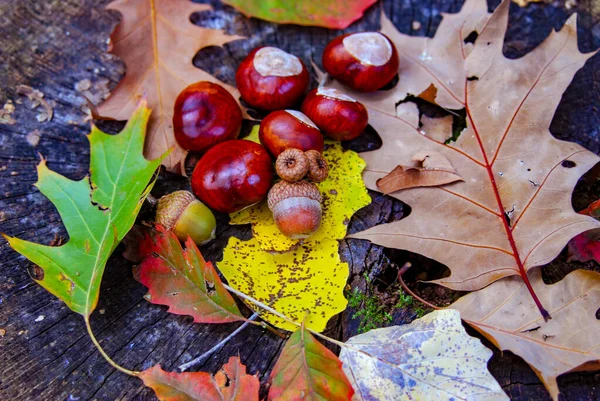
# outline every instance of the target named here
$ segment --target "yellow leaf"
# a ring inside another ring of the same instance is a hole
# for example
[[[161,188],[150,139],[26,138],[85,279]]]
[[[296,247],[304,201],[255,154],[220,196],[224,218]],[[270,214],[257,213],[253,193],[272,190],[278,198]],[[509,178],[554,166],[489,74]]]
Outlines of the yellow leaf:
[[[272,253],[262,250],[256,237],[246,242],[232,237],[224,251],[223,261],[218,263],[218,268],[227,279],[230,286],[269,306],[300,323],[309,311],[306,323],[306,327],[320,332],[324,330],[327,322],[331,317],[345,309],[347,302],[343,294],[343,289],[347,281],[349,273],[348,264],[340,261],[337,240],[311,241],[290,252],[280,253]],[[287,330],[294,331],[298,327],[266,312],[260,316],[274,326]],[[263,311],[253,305],[249,305],[256,311]]]
[[[324,156],[330,167],[330,171],[328,179],[321,183],[317,184],[323,196],[323,215],[320,229],[303,243],[307,244],[330,239],[342,239],[346,236],[347,225],[352,215],[371,201],[362,179],[362,172],[366,165],[364,161],[355,152],[343,149],[339,142],[327,141]],[[268,208],[265,201],[254,206],[232,214],[230,224],[245,224],[252,223],[252,229],[254,236],[264,250],[280,252],[288,251],[298,246],[300,240],[292,240],[283,235],[275,225],[271,212]],[[258,125],[246,139],[253,140],[257,139]]]

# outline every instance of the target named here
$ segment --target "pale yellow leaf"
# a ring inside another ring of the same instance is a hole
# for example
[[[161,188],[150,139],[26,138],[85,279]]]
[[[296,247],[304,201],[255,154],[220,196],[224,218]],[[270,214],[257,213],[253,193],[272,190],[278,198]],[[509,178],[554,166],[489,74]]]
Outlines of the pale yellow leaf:
[[[487,369],[487,363],[493,352],[482,345],[481,341],[468,335],[461,324],[459,312],[452,310],[442,310],[433,312],[407,325],[376,329],[349,339],[346,343],[347,347],[342,347],[340,357],[345,372],[355,390],[354,401],[381,401],[420,400],[424,401],[477,400],[493,401],[508,400],[507,396]]]

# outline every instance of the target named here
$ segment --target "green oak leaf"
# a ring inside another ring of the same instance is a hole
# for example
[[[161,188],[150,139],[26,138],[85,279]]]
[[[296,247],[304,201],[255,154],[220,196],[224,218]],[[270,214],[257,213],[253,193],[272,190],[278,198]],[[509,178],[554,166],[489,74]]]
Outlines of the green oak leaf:
[[[150,161],[146,160],[143,155],[144,140],[150,111],[143,100],[121,133],[109,136],[93,126],[88,137],[90,144],[90,175],[78,181],[71,180],[49,169],[44,158],[37,167],[38,175],[36,186],[56,207],[69,235],[69,241],[61,246],[47,246],[4,235],[11,247],[37,265],[43,270],[43,277],[36,281],[50,292],[65,302],[72,310],[88,317],[97,305],[100,284],[107,260],[115,248],[132,226],[145,199],[154,184],[155,174],[163,157]]]

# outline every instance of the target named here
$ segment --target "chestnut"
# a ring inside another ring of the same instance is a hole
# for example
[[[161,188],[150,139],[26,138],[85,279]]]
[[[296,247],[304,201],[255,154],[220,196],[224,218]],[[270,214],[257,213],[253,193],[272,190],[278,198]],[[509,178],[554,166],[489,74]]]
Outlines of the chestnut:
[[[351,97],[334,88],[320,87],[310,92],[306,97],[301,107],[302,112],[311,120],[315,123],[322,133],[335,140],[350,140],[360,136],[366,127],[368,122],[368,114],[366,109],[362,104]]]
[[[322,135],[315,124],[304,114],[295,110],[279,110],[271,113],[264,118],[261,123],[259,129],[259,140],[275,158],[286,149],[291,148],[301,149],[302,151],[315,150],[322,152],[324,147],[324,140]]]
[[[226,89],[219,85],[208,81],[201,81],[187,86],[178,96],[174,104],[173,124],[174,136],[179,145],[188,151],[201,152],[220,142],[237,138],[240,132],[242,121],[242,112],[236,100]]]
[[[217,144],[208,150],[198,162],[191,176],[192,190],[199,199],[211,208],[220,212],[229,213],[235,212],[260,201],[266,197],[273,181],[274,173],[273,162],[265,148],[259,144],[248,140],[232,140]]]
[[[309,75],[307,69],[299,58],[278,48],[269,46],[255,49],[241,62],[236,74],[236,83],[242,98],[246,103],[255,108],[268,111],[286,109],[298,104],[308,87],[309,81]]]
[[[332,40],[325,49],[323,55],[323,66],[329,74],[351,88],[359,91],[370,92],[378,90],[391,81],[398,72],[399,60],[397,50],[391,41],[384,35],[378,32],[363,32],[343,35]]]

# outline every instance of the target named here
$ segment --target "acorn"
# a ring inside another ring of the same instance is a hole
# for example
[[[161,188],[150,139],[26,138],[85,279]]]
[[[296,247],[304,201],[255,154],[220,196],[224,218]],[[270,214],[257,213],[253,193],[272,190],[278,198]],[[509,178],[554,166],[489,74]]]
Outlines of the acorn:
[[[321,204],[322,200],[322,196],[318,188],[313,184],[307,181],[290,182],[284,181],[280,181],[271,188],[268,197],[268,207],[273,213],[275,223],[281,232],[288,237],[292,239],[305,239],[317,231],[321,223],[322,209]]]
[[[155,222],[174,232],[180,241],[186,241],[189,235],[197,245],[202,245],[210,241],[215,238],[216,224],[215,218],[211,210],[201,202],[196,199],[193,194],[188,191],[183,190],[179,190],[160,198],[157,206]]]
[[[309,170],[310,164],[309,160],[302,150],[293,148],[289,148],[282,152],[277,158],[275,166],[276,167],[276,171],[280,178],[289,182],[293,182],[302,180]]]

